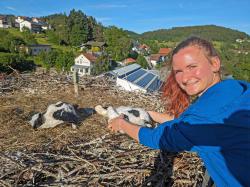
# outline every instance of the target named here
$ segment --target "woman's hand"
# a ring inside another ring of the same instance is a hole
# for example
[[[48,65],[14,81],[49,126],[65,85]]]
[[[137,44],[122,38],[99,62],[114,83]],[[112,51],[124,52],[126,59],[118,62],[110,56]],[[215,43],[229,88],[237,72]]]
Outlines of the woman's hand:
[[[120,115],[119,117],[113,119],[108,122],[108,128],[111,129],[112,132],[116,132],[125,133],[137,141],[139,141],[138,135],[141,127],[137,125],[133,124],[129,122],[124,119],[124,115]]]
[[[120,115],[119,117],[109,120],[108,124],[108,128],[113,132],[123,132],[121,128],[121,124],[125,121],[124,119],[124,115]]]

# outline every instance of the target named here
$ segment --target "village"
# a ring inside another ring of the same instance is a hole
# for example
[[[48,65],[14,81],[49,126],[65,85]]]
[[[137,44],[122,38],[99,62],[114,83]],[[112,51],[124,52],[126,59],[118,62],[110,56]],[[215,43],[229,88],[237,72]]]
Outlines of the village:
[[[171,48],[160,48],[158,53],[152,54],[151,53],[150,47],[145,44],[141,44],[137,41],[134,41],[131,50],[132,53],[141,54],[145,59],[147,69],[145,69],[138,64],[136,64],[136,59],[130,57],[126,58],[121,61],[116,61],[112,59],[108,59],[109,66],[113,69],[112,71],[102,72],[103,74],[117,78],[117,85],[118,85],[129,91],[133,91],[136,90],[145,92],[149,91],[153,92],[159,90],[166,75],[161,75],[158,67],[167,62],[169,55],[171,52]],[[89,41],[81,44],[78,49],[79,53],[74,60],[74,65],[70,69],[73,75],[74,71],[79,77],[86,76],[91,76],[96,68],[96,64],[97,59],[105,53],[105,48],[107,47],[107,43],[103,42],[93,41]],[[21,16],[16,17],[15,24],[10,24],[4,16],[0,18],[0,28],[7,29],[12,27],[17,28],[22,32],[26,29],[35,34],[47,30],[51,29],[51,25],[45,22],[40,21],[39,19],[34,17],[32,18]],[[48,53],[53,49],[51,45],[47,44],[34,44],[30,45],[20,45],[18,50],[22,50],[29,55],[33,56],[37,56],[41,53]],[[102,61],[101,65],[105,63]]]

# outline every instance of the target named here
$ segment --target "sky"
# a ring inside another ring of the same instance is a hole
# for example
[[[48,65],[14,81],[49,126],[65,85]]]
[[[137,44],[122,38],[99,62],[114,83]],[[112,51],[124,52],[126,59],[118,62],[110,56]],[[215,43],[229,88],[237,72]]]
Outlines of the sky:
[[[45,16],[57,13],[65,13],[68,15],[71,9],[80,10],[87,15],[95,18],[105,26],[114,25],[125,30],[129,30],[139,33],[161,29],[169,29],[173,27],[205,25],[210,25],[212,24],[242,31],[250,35],[250,0],[170,0],[105,0],[0,0],[0,14],[10,14],[33,17]]]

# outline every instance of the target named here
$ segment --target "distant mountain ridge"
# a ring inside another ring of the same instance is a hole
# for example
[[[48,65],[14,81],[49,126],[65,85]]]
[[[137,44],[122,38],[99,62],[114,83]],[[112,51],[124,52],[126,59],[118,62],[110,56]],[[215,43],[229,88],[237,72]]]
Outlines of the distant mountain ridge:
[[[178,27],[174,27],[170,29],[161,29],[153,31],[145,32],[141,34],[138,34],[134,32],[130,31],[125,31],[133,38],[138,38],[154,40],[163,41],[174,41],[174,42],[183,40],[184,39],[191,36],[199,36],[206,39],[210,40],[219,41],[230,41],[230,42],[234,41],[239,38],[241,39],[250,37],[249,35],[243,32],[236,30],[220,26],[212,25],[202,25],[200,26],[194,26]]]
[[[170,29],[160,29],[152,31],[145,32],[141,34],[128,30],[124,30],[131,38],[136,39],[140,38],[141,39],[145,39],[163,41],[169,41],[178,42],[190,36],[199,36],[205,39],[216,41],[232,42],[238,39],[250,38],[250,37],[247,33],[232,29],[220,26],[212,25],[201,25],[199,26],[192,26],[178,27],[174,27]],[[49,21],[56,30],[58,29],[61,33],[65,30],[60,28],[67,24],[67,15],[60,13],[41,17],[45,21]],[[95,28],[91,34],[101,35],[102,30],[106,28],[102,24],[96,21],[94,17],[85,15],[82,11],[75,11],[74,9],[70,12],[77,15],[76,17],[80,15],[83,22],[87,20],[88,24]],[[0,16],[6,16],[8,20],[13,22],[15,15],[0,14]]]

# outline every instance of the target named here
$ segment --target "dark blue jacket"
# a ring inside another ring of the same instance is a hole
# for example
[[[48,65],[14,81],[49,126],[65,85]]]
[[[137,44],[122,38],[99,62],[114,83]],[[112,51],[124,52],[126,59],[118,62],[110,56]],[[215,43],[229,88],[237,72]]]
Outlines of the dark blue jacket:
[[[209,173],[215,182],[217,186],[250,186],[250,84],[243,81],[231,80],[227,80],[216,84],[211,87],[196,100],[179,118],[162,124],[155,129],[145,128],[141,128],[139,132],[139,140],[141,144],[156,149],[179,152],[184,150],[197,152],[202,159]]]

